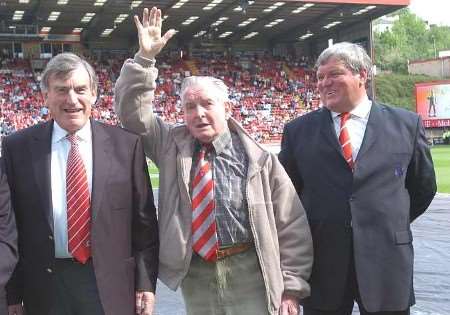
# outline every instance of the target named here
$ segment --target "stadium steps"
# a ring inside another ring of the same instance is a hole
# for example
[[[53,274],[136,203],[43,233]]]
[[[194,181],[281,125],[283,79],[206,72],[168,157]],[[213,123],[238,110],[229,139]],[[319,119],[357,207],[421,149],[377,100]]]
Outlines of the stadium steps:
[[[283,62],[283,66],[282,64],[283,70],[287,75],[289,79],[294,80],[296,79],[296,75],[294,73],[286,64],[286,63]]]
[[[198,75],[199,73],[199,71],[196,65],[195,61],[191,60],[187,60],[186,62],[185,60],[185,64],[193,76],[194,75]]]

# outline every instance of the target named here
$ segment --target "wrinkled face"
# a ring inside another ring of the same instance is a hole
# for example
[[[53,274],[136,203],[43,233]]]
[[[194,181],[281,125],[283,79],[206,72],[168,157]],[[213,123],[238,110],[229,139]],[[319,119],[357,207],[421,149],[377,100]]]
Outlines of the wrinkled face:
[[[318,88],[323,105],[332,111],[340,113],[350,111],[358,105],[366,95],[365,85],[367,80],[367,70],[361,70],[357,75],[347,68],[343,62],[331,57],[325,64],[319,66],[317,72]]]
[[[43,93],[44,99],[52,117],[58,124],[69,133],[73,133],[82,128],[86,123],[90,116],[92,106],[95,102],[96,98],[96,91],[92,91],[90,81],[89,75],[85,68],[80,66],[66,77],[56,77],[54,74],[49,77],[48,87],[48,91]]]
[[[201,86],[195,85],[188,88],[184,93],[183,103],[184,109],[185,122],[192,136],[203,143],[210,143],[221,133],[225,130],[227,122],[227,116],[229,109],[228,104],[221,101],[215,95],[217,88],[210,86]]]

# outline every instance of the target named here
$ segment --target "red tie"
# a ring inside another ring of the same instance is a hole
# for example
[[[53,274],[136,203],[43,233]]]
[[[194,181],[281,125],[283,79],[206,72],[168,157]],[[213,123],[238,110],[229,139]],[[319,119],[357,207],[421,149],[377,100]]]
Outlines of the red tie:
[[[214,182],[212,176],[211,164],[205,158],[206,148],[202,147],[199,152],[199,158],[196,166],[194,179],[192,185],[192,208],[193,212],[192,217],[192,226],[193,250],[201,256],[204,260],[212,262],[217,261],[217,255],[218,243],[216,231],[214,189]]]
[[[78,139],[76,135],[72,134],[66,136],[71,143],[71,147],[68,156],[66,178],[67,221],[68,227],[68,247],[69,251],[75,259],[84,264],[88,260],[91,255],[90,240],[91,217],[90,212],[90,198],[87,177],[84,165],[78,147]]]
[[[339,141],[341,145],[343,153],[343,155],[346,161],[352,170],[353,170],[353,163],[352,150],[350,138],[347,126],[347,122],[351,115],[348,111],[344,113],[340,114],[341,118],[340,129]]]

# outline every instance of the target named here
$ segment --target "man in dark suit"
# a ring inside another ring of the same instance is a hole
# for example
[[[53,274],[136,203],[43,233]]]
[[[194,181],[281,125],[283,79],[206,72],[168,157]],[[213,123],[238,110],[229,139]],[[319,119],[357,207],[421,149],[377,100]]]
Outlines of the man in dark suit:
[[[316,65],[319,91],[323,108],[298,118],[286,125],[279,158],[290,176],[305,207],[313,236],[314,254],[313,272],[310,279],[311,295],[304,303],[305,315],[341,315],[351,314],[354,302],[358,303],[361,314],[394,315],[409,314],[409,307],[415,303],[413,288],[413,250],[410,224],[425,211],[435,195],[436,187],[433,165],[421,120],[415,113],[370,101],[367,96],[366,86],[371,74],[372,65],[369,57],[360,46],[349,43],[340,43],[326,49],[319,57]]]
[[[63,53],[50,60],[42,76],[41,90],[52,117],[50,121],[12,134],[3,141],[3,151],[19,234],[19,263],[7,287],[7,295],[10,315],[23,313],[22,301],[27,315],[111,315],[152,314],[157,274],[159,245],[156,216],[146,163],[140,137],[118,127],[108,126],[90,119],[91,108],[96,99],[97,81],[94,69],[84,60],[71,53]]]
[[[17,233],[14,216],[11,205],[9,188],[4,169],[4,165],[2,160],[0,160],[0,314],[7,314],[7,308],[6,297],[4,289],[6,284],[10,277],[18,260],[17,243]]]

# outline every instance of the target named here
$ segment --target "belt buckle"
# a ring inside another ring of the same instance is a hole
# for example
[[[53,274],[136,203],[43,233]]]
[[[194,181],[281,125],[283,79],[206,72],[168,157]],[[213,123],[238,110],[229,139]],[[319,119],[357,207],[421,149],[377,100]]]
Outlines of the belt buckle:
[[[221,260],[225,258],[226,256],[227,258],[227,255],[225,251],[226,250],[222,250],[218,249],[217,252],[217,260]]]
[[[251,244],[249,243],[243,243],[238,245],[229,247],[224,249],[218,249],[216,253],[217,253],[217,260],[220,260],[226,258],[226,257],[241,253],[247,250],[251,247]]]

